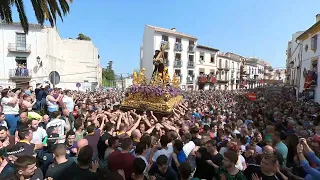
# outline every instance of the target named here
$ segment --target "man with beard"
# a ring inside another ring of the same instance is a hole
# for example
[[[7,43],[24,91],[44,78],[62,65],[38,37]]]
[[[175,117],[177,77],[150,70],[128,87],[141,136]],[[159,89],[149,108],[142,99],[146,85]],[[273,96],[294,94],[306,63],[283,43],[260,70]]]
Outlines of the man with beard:
[[[46,130],[45,130],[41,127],[39,127],[39,121],[35,119],[32,119],[31,122],[31,129],[33,132],[33,137],[31,141],[31,143],[37,144],[41,144],[44,138],[48,136],[47,135]]]

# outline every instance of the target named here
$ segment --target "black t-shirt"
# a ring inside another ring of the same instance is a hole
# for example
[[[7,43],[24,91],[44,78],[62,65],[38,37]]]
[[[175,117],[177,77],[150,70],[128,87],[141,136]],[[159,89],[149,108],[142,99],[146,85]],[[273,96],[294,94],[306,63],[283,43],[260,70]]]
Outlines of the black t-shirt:
[[[75,162],[71,159],[70,159],[64,163],[53,165],[49,166],[49,168],[46,173],[46,177],[51,177],[55,180],[61,180],[65,179],[64,175],[70,170],[68,169],[75,165]]]
[[[197,138],[192,138],[192,140],[195,144],[197,146],[201,146],[201,139]]]
[[[257,160],[252,156],[248,157],[245,156],[245,153],[242,153],[243,158],[244,157],[246,164],[257,164]]]
[[[92,172],[88,169],[83,169],[79,167],[79,166],[74,163],[69,169],[67,173],[65,174],[64,175],[64,179],[73,180],[98,180],[96,173]]]
[[[207,163],[206,160],[210,160],[215,164],[219,166],[223,166],[222,165],[223,156],[219,153],[215,155],[211,155],[203,148],[204,150],[199,151],[201,154],[201,158],[196,158],[196,163],[197,167],[194,177],[196,177],[200,179],[211,179],[214,177],[217,179],[219,179],[218,175],[216,172],[215,168]]]
[[[260,166],[256,165],[250,165],[245,169],[244,174],[244,176],[248,179],[246,180],[251,180],[253,174],[258,174],[256,175],[260,178],[258,179],[262,178],[262,180],[283,180],[281,176],[278,174],[276,174],[272,176],[267,176],[261,172],[261,170]]]
[[[105,142],[107,142],[105,141],[112,137],[112,135],[108,133],[104,133],[99,139],[97,146],[99,158],[101,159],[105,159],[104,158],[105,151],[108,147]]]
[[[157,165],[155,164],[157,163],[153,163],[153,164],[150,169],[149,172],[150,176],[155,176],[156,178],[156,180],[178,180],[178,176],[177,174],[172,167],[168,166],[167,171],[164,173],[160,172]]]

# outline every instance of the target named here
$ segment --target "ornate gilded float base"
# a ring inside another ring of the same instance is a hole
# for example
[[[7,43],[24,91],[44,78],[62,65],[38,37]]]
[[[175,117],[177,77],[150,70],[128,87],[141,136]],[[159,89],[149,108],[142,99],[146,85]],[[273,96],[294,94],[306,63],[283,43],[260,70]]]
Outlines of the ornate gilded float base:
[[[141,94],[140,93],[132,95],[132,94],[127,97],[122,101],[121,106],[122,108],[137,109],[148,111],[160,112],[165,113],[170,113],[172,112],[174,107],[182,101],[183,97],[180,95],[166,99],[166,97],[145,97]]]

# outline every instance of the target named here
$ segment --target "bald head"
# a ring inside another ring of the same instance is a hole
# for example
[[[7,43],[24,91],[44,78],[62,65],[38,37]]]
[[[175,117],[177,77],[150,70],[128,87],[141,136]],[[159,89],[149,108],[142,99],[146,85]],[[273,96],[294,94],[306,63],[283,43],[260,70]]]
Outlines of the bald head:
[[[85,139],[81,139],[77,141],[77,152],[79,152],[81,148],[87,145],[88,145],[88,141]]]
[[[141,138],[141,134],[139,130],[138,129],[134,129],[136,130],[133,130],[131,134],[132,138],[139,139]]]
[[[48,122],[50,119],[51,118],[47,115],[45,115],[44,114],[43,119],[44,122]]]
[[[274,150],[272,146],[268,145],[267,145],[263,147],[263,153],[268,154],[273,154],[274,152]]]

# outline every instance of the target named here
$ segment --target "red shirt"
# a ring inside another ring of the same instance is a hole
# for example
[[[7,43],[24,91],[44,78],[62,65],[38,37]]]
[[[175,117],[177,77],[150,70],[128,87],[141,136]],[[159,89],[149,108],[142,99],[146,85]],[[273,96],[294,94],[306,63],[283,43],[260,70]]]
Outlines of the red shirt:
[[[119,151],[115,151],[109,155],[108,160],[108,168],[112,171],[116,171],[120,169],[123,169],[126,177],[126,179],[130,178],[133,172],[132,165],[133,167],[133,162],[135,158],[131,153],[122,153]]]

